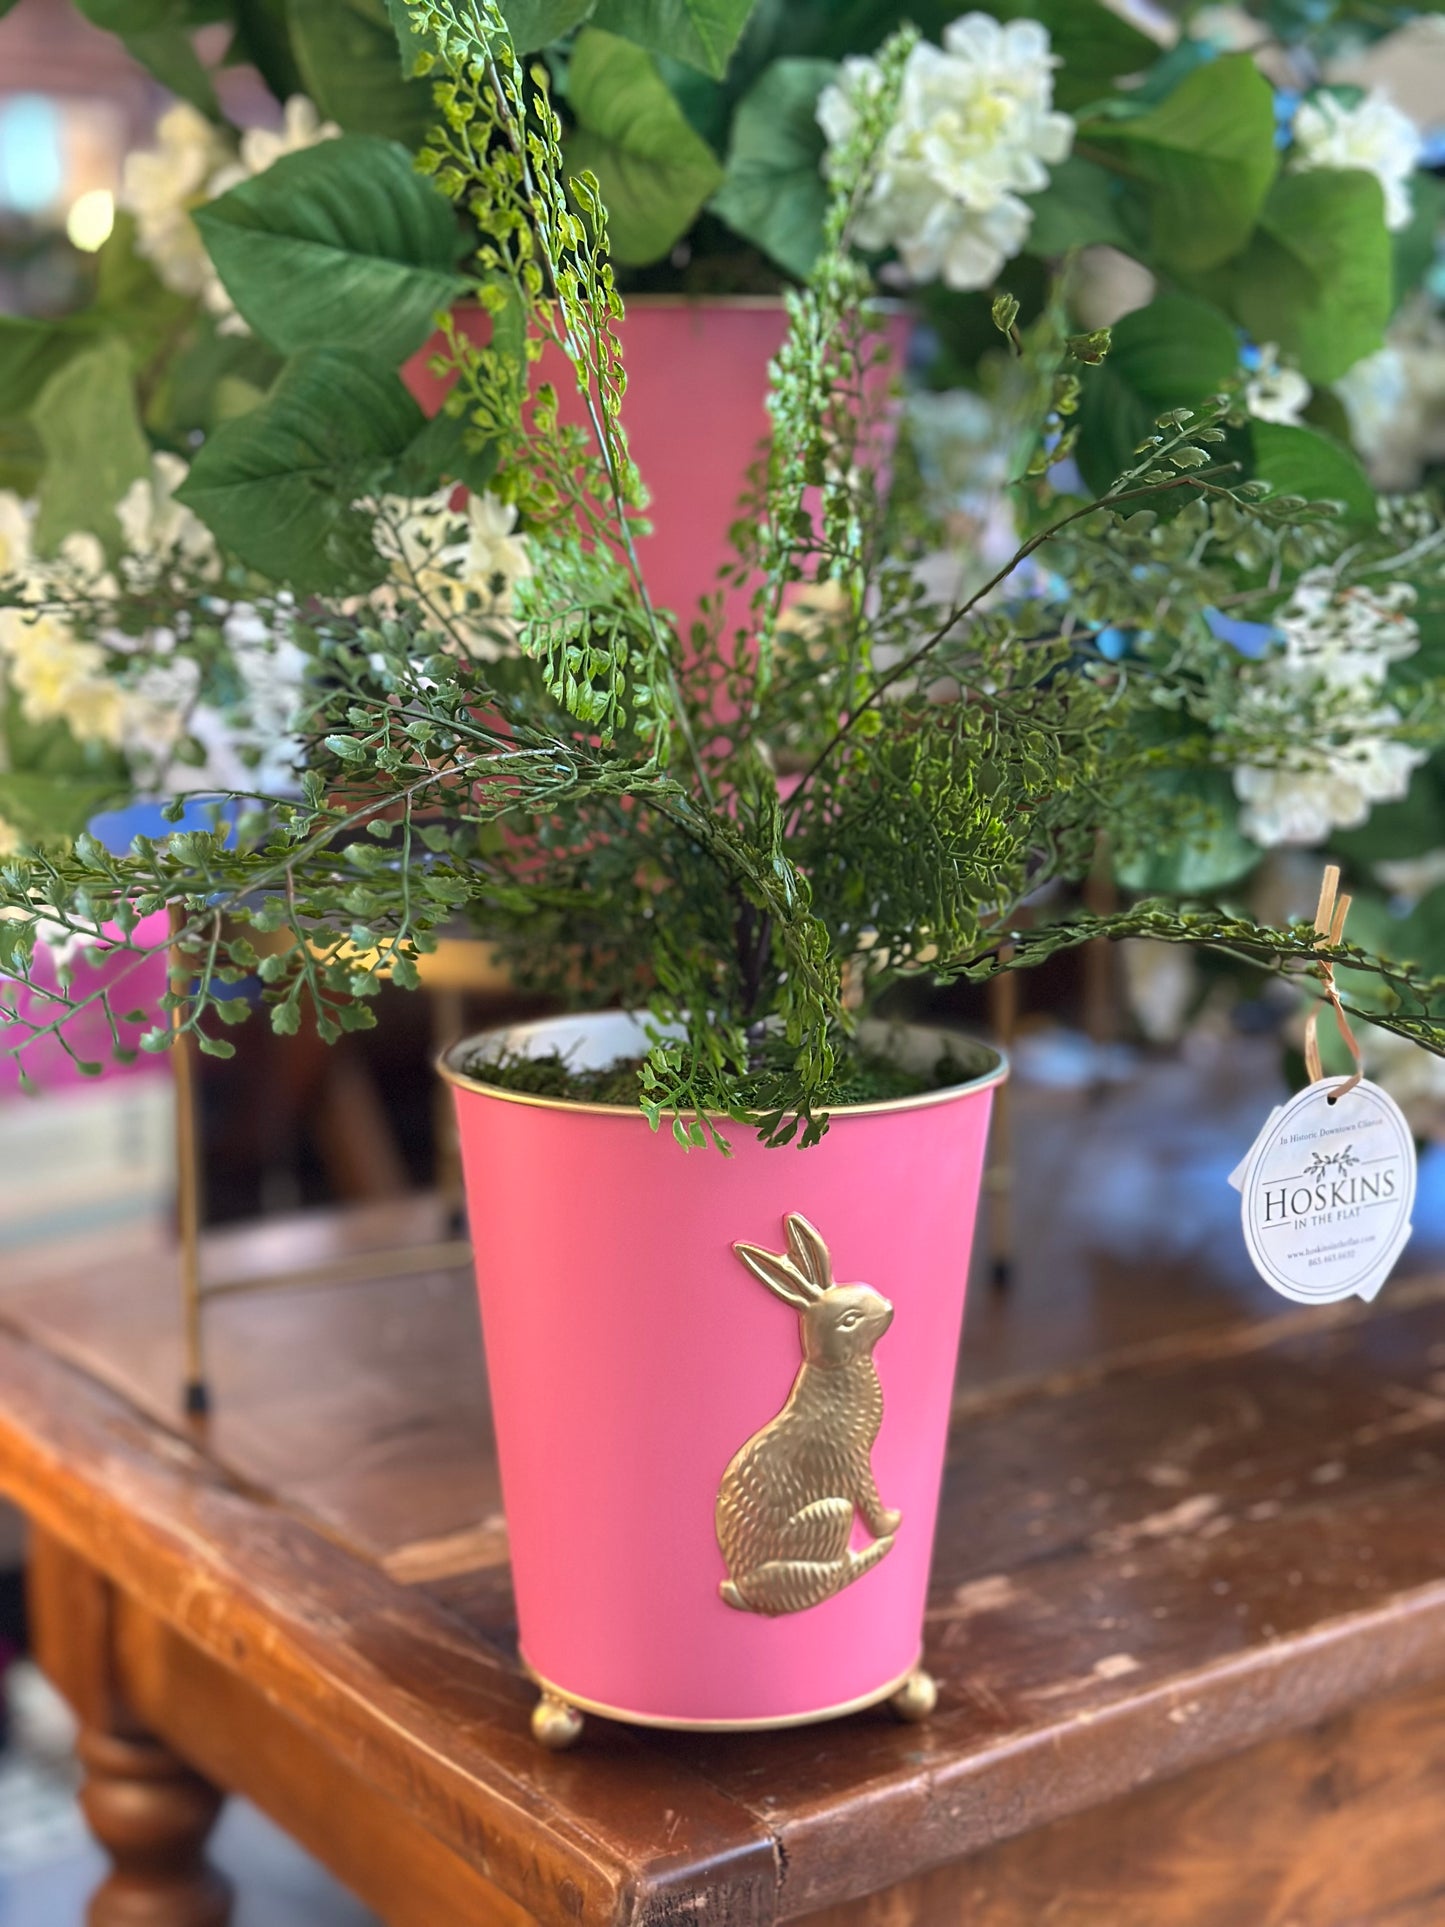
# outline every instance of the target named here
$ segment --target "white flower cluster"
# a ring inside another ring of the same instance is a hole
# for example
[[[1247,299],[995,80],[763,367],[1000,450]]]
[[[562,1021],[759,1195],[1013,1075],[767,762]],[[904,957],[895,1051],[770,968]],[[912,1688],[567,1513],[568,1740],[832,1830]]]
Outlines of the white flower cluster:
[[[0,491],[0,684],[14,694],[22,718],[33,726],[62,725],[79,746],[123,754],[136,781],[149,791],[287,789],[294,783],[292,730],[306,658],[283,632],[289,598],[281,595],[267,615],[217,593],[223,566],[208,528],[175,497],[188,469],[180,457],[160,452],[116,507],[125,546],[113,569],[94,536],[72,535],[53,556],[38,556],[33,545],[34,507],[10,491]],[[203,615],[219,628],[239,693],[222,708],[203,699],[201,669],[183,650],[184,632],[155,628],[138,637],[95,619],[97,610],[125,595],[159,591],[183,600],[200,598]],[[15,827],[0,819],[0,854],[13,853],[21,841]]]
[[[1024,244],[1034,215],[1022,197],[1048,186],[1048,168],[1070,152],[1075,123],[1052,108],[1053,70],[1057,64],[1045,26],[1027,19],[1002,23],[984,13],[969,13],[944,29],[942,48],[920,41],[907,60],[896,119],[885,138],[878,173],[854,231],[863,247],[897,249],[904,277],[915,284],[940,278],[954,290],[986,288]],[[825,89],[818,104],[818,119],[832,149],[847,141],[858,123],[858,103],[876,90],[881,78],[875,61],[856,57],[844,61],[839,82]]]
[[[1419,643],[1419,629],[1409,612],[1415,595],[1409,584],[1393,583],[1379,589],[1339,588],[1328,569],[1315,569],[1303,577],[1276,622],[1281,644],[1242,677],[1241,725],[1296,735],[1298,744],[1276,760],[1246,763],[1234,770],[1234,787],[1243,806],[1240,829],[1262,846],[1318,845],[1335,829],[1358,828],[1376,802],[1400,800],[1427,752],[1394,739],[1401,713],[1382,696],[1389,665],[1414,653]]]
[[[1426,466],[1445,458],[1445,321],[1428,294],[1420,293],[1405,304],[1390,326],[1385,346],[1356,364],[1334,385],[1349,418],[1352,438],[1377,488],[1389,491],[1408,491],[1419,486]]]
[[[334,123],[321,121],[314,105],[301,95],[286,102],[282,130],[251,128],[241,134],[238,152],[206,117],[187,103],[177,103],[162,116],[156,127],[156,146],[126,156],[120,201],[135,219],[138,252],[151,261],[162,282],[177,293],[200,297],[226,333],[248,332],[212,264],[192,215],[194,209],[268,168],[283,155],[306,149],[341,132]]]
[[[1368,172],[1379,180],[1384,193],[1386,226],[1395,231],[1406,227],[1412,218],[1411,179],[1423,155],[1423,140],[1413,121],[1380,90],[1374,89],[1351,107],[1333,93],[1323,92],[1299,106],[1292,127],[1294,147],[1290,163],[1295,172],[1317,169],[1353,169]]]
[[[515,532],[517,510],[490,493],[471,493],[460,508],[453,505],[454,490],[448,486],[421,500],[388,497],[368,506],[374,514],[373,540],[390,565],[399,593],[422,598],[450,629],[467,654],[481,660],[495,660],[508,653],[514,635],[510,621],[515,584],[533,573],[526,538]]]
[[[1267,343],[1260,346],[1258,363],[1246,385],[1245,400],[1250,413],[1257,419],[1283,425],[1298,425],[1312,394],[1311,384],[1298,370],[1281,364],[1277,344]]]

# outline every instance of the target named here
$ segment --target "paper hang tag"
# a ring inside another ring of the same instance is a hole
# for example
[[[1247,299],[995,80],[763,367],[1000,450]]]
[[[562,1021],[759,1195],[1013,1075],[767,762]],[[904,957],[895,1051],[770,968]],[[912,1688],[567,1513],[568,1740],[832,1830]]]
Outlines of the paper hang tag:
[[[1335,1077],[1314,1082],[1272,1113],[1230,1183],[1240,1190],[1243,1233],[1253,1264],[1272,1289],[1299,1303],[1324,1304],[1355,1295],[1370,1300],[1378,1293],[1410,1237],[1417,1178],[1415,1146],[1408,1124],[1393,1098],[1372,1081]]]

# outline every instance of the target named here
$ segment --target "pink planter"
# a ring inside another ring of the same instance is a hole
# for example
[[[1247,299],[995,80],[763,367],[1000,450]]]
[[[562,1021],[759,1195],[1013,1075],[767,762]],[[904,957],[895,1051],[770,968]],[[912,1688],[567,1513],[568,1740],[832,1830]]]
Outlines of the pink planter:
[[[771,1726],[822,1718],[888,1698],[917,1668],[939,1488],[993,1084],[1006,1073],[998,1053],[975,1046],[981,1071],[971,1082],[914,1100],[839,1110],[819,1147],[765,1150],[745,1127],[730,1127],[733,1156],[681,1148],[630,1109],[518,1097],[463,1076],[456,1065],[480,1046],[565,1051],[574,1063],[599,1066],[639,1050],[638,1020],[613,1013],[525,1025],[453,1048],[442,1065],[456,1092],[523,1655],[563,1725],[538,1734],[561,1744],[577,1730],[570,1706],[661,1726]],[[873,1291],[816,1296],[830,1281],[816,1276],[793,1308],[776,1294],[786,1277],[790,1214],[807,1219],[831,1252],[835,1287],[866,1283]],[[843,1349],[810,1365],[781,1434],[771,1429],[800,1373],[801,1341]],[[766,1428],[768,1443],[729,1471],[740,1449]],[[868,1414],[871,1353],[883,1412]],[[870,1466],[877,1494],[850,1510]]]
[[[155,1023],[154,1010],[166,988],[167,962],[165,950],[141,961],[103,945],[79,948],[72,963],[71,997],[84,1001],[101,989],[109,989],[118,1020],[131,1010],[145,1013],[139,1023],[116,1022],[120,1039],[127,1048],[137,1049],[140,1037]],[[70,1020],[65,1028],[74,1058],[53,1038],[43,1038],[27,1046],[23,1060],[26,1071],[41,1091],[71,1088],[88,1082],[76,1067],[75,1058],[104,1064],[109,1077],[170,1075],[166,1058],[141,1054],[130,1065],[115,1065],[111,1055],[113,1035],[98,1001]],[[42,992],[56,988],[57,976],[49,951],[40,947],[33,968],[33,989],[10,983],[3,986],[29,1024],[44,1025],[54,1018],[57,1008]],[[164,944],[167,928],[165,914],[159,913],[138,923],[132,941],[141,946]],[[14,1058],[0,1059],[0,1095],[20,1089],[20,1073]],[[12,1032],[0,1025],[0,1044],[11,1044]]]
[[[771,426],[766,406],[769,364],[785,339],[786,317],[781,299],[769,297],[712,298],[632,297],[619,330],[629,377],[622,415],[631,452],[652,495],[648,513],[654,532],[639,544],[640,559],[655,603],[690,621],[701,595],[715,587],[718,569],[733,556],[727,539],[750,466]],[[439,409],[447,388],[426,365],[441,344],[439,337],[410,360],[403,371],[407,386],[428,415]],[[564,421],[586,422],[569,367],[550,349],[535,376],[555,383]],[[912,321],[893,310],[884,325],[895,360],[901,366]],[[457,319],[472,339],[486,340],[491,322],[480,310],[462,311]],[[747,600],[734,596],[729,602],[729,618],[742,619]]]

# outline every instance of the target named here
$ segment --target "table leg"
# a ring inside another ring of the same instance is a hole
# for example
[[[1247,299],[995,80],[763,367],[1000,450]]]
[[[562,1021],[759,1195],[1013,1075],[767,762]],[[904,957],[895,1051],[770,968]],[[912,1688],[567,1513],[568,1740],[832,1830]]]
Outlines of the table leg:
[[[113,1870],[91,1899],[86,1927],[226,1927],[232,1914],[229,1884],[208,1864],[204,1847],[221,1808],[223,1795],[153,1738],[82,1728],[76,1749],[87,1774],[80,1800],[91,1831],[111,1859]]]

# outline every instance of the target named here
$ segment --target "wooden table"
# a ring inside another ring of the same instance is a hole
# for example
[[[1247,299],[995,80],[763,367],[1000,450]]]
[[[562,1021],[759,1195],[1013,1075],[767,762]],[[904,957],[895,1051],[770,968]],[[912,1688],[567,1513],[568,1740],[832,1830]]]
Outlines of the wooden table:
[[[544,1755],[527,1731],[533,1696],[515,1666],[507,1562],[469,1274],[449,1267],[219,1299],[210,1312],[217,1407],[205,1429],[176,1418],[179,1348],[170,1259],[144,1248],[7,1257],[0,1286],[0,1485],[33,1520],[33,1592],[40,1659],[81,1715],[89,1817],[118,1869],[90,1916],[99,1927],[207,1927],[227,1914],[203,1851],[222,1789],[248,1794],[395,1926],[748,1927],[808,1918],[836,1927],[1169,1927],[1308,1927],[1445,1920],[1445,1265],[1430,1224],[1376,1306],[1304,1311],[1270,1298],[1245,1269],[1226,1171],[1249,1139],[1268,1090],[1259,1067],[1232,1057],[1202,1076],[1167,1068],[1102,1101],[1020,1091],[1022,1247],[1014,1292],[973,1304],[946,1487],[926,1654],[943,1696],[931,1723],[904,1728],[882,1713],[770,1736],[649,1735],[593,1720],[577,1753]],[[212,1282],[445,1235],[428,1202],[259,1228],[211,1240]]]

